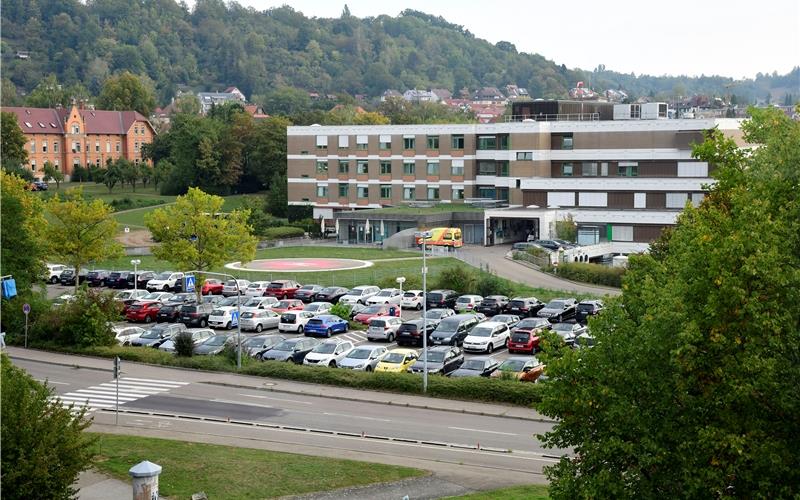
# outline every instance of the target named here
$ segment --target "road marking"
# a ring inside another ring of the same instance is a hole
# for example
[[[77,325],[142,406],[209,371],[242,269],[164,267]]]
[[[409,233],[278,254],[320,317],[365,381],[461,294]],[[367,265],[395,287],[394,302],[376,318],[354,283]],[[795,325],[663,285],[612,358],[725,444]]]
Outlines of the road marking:
[[[57,385],[71,385],[70,383],[54,381],[47,379],[35,379],[38,381],[42,383],[52,384]]]
[[[502,432],[477,429],[468,428],[454,427],[448,427],[449,429],[456,430],[461,430],[465,431],[478,432],[494,434],[500,435],[517,436],[518,434]]]
[[[324,415],[333,416],[337,416],[349,418],[352,418],[368,420],[386,422],[390,422],[393,420],[378,418],[370,417],[344,414],[334,413],[325,412]]]
[[[149,383],[145,382],[133,381],[129,379],[121,378],[120,383],[132,386],[156,387],[171,388],[177,388],[182,387],[186,384],[180,384],[161,382],[155,383],[157,382]]]
[[[248,406],[265,408],[269,408],[271,409],[275,407],[268,405],[264,405],[242,401],[229,400],[221,399],[212,399],[211,402],[215,402],[228,404],[232,404]]]
[[[242,394],[237,395],[254,398],[271,400],[289,402],[303,404],[307,405],[311,405],[314,403],[303,401],[293,400],[289,399],[277,398],[265,396],[258,395]]]
[[[181,386],[191,384],[188,382],[183,382],[163,380],[149,379],[136,378],[130,377],[123,377],[119,379],[122,381],[133,381],[146,382],[155,384],[164,383],[176,385]]]
[[[174,388],[178,388],[188,384],[187,382],[155,381],[148,383],[148,379],[137,379],[136,385],[119,384],[115,381],[108,382],[66,393],[62,395],[55,395],[50,399],[54,401],[59,400],[62,406],[67,407],[71,404],[77,404],[88,407],[89,411],[106,408],[114,408],[117,400],[117,393],[119,397],[119,404],[123,405],[153,395],[165,393]],[[126,380],[122,378],[120,382]]]

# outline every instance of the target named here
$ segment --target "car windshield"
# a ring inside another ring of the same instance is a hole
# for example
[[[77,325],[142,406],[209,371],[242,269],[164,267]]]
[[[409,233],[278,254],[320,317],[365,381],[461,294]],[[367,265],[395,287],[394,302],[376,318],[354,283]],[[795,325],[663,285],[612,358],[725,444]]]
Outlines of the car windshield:
[[[318,285],[307,285],[302,287],[301,286],[300,290],[312,290],[312,291],[318,287]]]
[[[469,334],[470,336],[479,337],[490,337],[492,333],[493,329],[489,327],[476,326]]]
[[[536,328],[542,323],[533,317],[528,319],[524,319],[517,324],[517,328],[524,329],[529,329]]]
[[[243,312],[241,316],[243,319],[247,319],[252,318],[256,315],[252,312]]]
[[[147,339],[155,339],[160,338],[161,332],[162,334],[161,330],[151,329],[141,335],[140,338]]]
[[[431,363],[441,363],[444,359],[444,353],[439,351],[431,351],[430,353],[424,354],[420,357],[420,360],[424,360],[427,356],[427,361]]]
[[[517,372],[522,370],[525,365],[525,361],[521,360],[508,359],[500,365],[499,369],[503,371],[513,371]]]
[[[185,305],[181,307],[181,312],[188,313],[192,313],[196,312],[197,308],[197,306],[187,305]]]
[[[334,353],[338,344],[332,343],[323,343],[316,346],[313,350],[313,352],[323,354],[330,354]]]
[[[469,370],[484,370],[484,361],[472,359],[470,360],[466,360],[461,367],[462,369]]]
[[[457,303],[468,303],[472,302],[473,299],[464,297],[461,297],[457,299]]]
[[[347,292],[347,295],[356,296],[361,296],[362,294],[362,290],[360,289],[353,289]]]
[[[214,336],[209,338],[204,344],[204,345],[211,346],[220,346],[224,344],[228,338],[228,336],[226,335],[216,335]]]
[[[368,359],[372,351],[371,349],[355,349],[349,353],[346,357],[353,359]]]
[[[255,282],[248,285],[248,288],[253,289],[257,289],[263,286],[261,285],[263,284]]]
[[[268,286],[269,289],[279,289],[284,287],[283,283],[273,283],[275,282],[271,283]]]
[[[243,346],[248,348],[255,347],[261,347],[264,343],[266,339],[265,337],[252,337],[245,340],[242,344]]]
[[[382,297],[388,297],[392,296],[393,292],[394,291],[382,291],[378,293],[377,296]]]
[[[132,297],[133,293],[131,292],[118,292],[115,296],[119,299],[127,299]]]
[[[296,315],[293,313],[286,313],[281,315],[281,321],[285,323],[290,323],[294,322]]]
[[[416,297],[416,294],[412,292],[405,292],[403,295],[403,297],[408,298],[412,298]]]
[[[274,346],[273,350],[280,351],[293,351],[295,346],[296,342],[283,341],[275,347]]]
[[[324,307],[322,304],[317,304],[313,303],[306,306],[305,310],[310,311],[316,311]]]
[[[257,307],[261,304],[262,300],[258,298],[254,298],[247,301],[242,305],[245,307]]]
[[[492,320],[498,322],[509,322],[513,320],[511,316],[509,315],[495,315]]]
[[[230,297],[225,299],[224,299],[217,304],[221,307],[232,306],[236,305],[240,298],[236,297]]]
[[[563,301],[555,300],[551,301],[547,304],[546,308],[553,309],[563,309],[565,303]]]
[[[552,329],[557,332],[562,332],[569,333],[573,331],[573,325],[568,323],[559,323],[554,325],[553,325]]]
[[[326,287],[328,288],[324,288],[319,292],[322,294],[329,294],[336,293],[338,289],[334,287]]]
[[[156,293],[150,293],[142,297],[142,300],[158,300],[160,296],[160,294]]]
[[[170,272],[165,272],[158,274],[155,278],[155,279],[162,280],[167,280],[170,278],[171,274]]]
[[[457,330],[461,320],[452,320],[444,319],[437,328],[437,332],[454,332]]]
[[[498,301],[498,299],[494,299],[486,298],[488,299],[483,299],[481,303],[485,305],[493,305],[497,303]]]
[[[401,353],[395,353],[390,353],[386,356],[384,357],[382,361],[384,362],[398,364],[396,363],[401,363],[403,362],[405,358],[405,354]]]
[[[584,304],[580,303],[579,305],[578,303],[577,309],[583,312],[590,312],[593,310],[594,306],[591,304]]]
[[[362,314],[373,314],[378,313],[382,311],[382,306],[378,305],[376,306],[371,306],[364,309],[359,312]]]

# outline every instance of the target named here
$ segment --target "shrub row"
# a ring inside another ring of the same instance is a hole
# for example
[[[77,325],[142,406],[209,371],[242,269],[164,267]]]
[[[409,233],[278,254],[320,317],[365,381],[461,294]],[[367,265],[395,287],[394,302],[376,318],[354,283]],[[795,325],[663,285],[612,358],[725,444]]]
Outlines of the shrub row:
[[[557,273],[560,277],[571,280],[620,288],[622,285],[622,279],[627,269],[588,263],[561,263],[557,269]]]
[[[160,200],[148,198],[131,198],[127,196],[126,197],[112,200],[110,204],[115,211],[120,211],[153,206],[158,205],[162,205],[164,202]]]
[[[277,227],[271,227],[264,229],[262,233],[264,239],[268,240],[289,238],[300,237],[304,236],[305,232],[303,228],[291,226],[281,226]]]

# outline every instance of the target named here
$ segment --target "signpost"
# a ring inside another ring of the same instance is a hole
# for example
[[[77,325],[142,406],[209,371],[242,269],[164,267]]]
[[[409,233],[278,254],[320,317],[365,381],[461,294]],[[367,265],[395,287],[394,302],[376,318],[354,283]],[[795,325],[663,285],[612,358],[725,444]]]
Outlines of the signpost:
[[[195,276],[191,275],[188,275],[184,277],[185,282],[184,285],[184,292],[195,292]]]
[[[31,308],[30,304],[26,303],[25,302],[22,309],[25,316],[25,320],[24,341],[24,347],[27,348],[28,332],[28,317],[31,310]]]
[[[114,358],[113,371],[116,387],[116,394],[115,417],[115,425],[118,425],[119,405],[119,380],[121,372],[121,360],[118,356]]]

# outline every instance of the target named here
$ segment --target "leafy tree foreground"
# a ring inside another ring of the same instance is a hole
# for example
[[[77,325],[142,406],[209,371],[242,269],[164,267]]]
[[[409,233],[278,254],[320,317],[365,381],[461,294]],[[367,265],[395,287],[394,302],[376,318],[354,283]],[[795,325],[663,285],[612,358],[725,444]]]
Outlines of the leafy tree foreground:
[[[665,234],[648,255],[631,258],[622,296],[590,326],[598,342],[595,348],[551,353],[540,412],[560,421],[543,439],[549,445],[573,451],[548,471],[553,498],[718,498],[722,497],[797,498],[800,488],[800,294],[800,124],[773,110],[751,110],[752,118],[742,126],[746,142],[758,147],[741,149],[713,130],[704,143],[695,147],[695,156],[714,165],[717,182],[699,208],[687,207],[674,230]]]

